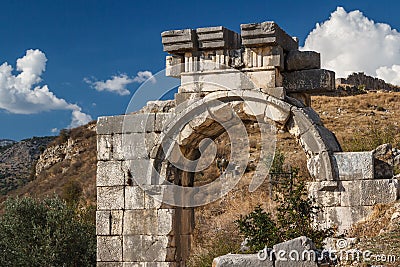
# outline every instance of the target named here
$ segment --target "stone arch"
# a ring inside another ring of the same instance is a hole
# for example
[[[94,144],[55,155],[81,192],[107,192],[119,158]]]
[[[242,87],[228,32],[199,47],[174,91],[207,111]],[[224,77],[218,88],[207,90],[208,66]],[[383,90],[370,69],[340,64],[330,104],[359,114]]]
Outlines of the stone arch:
[[[205,138],[213,139],[224,131],[223,127],[209,119],[210,110],[201,108],[202,104],[216,102],[211,107],[213,111],[218,111],[226,117],[220,119],[227,121],[231,119],[228,112],[224,112],[224,109],[235,110],[241,120],[246,120],[256,122],[262,120],[276,123],[277,128],[286,129],[301,145],[308,158],[308,169],[312,177],[316,180],[335,180],[336,174],[333,159],[333,153],[342,150],[333,133],[324,127],[317,113],[311,108],[306,106],[296,99],[288,97],[280,99],[262,92],[251,90],[233,90],[208,93],[205,97],[194,102],[188,102],[186,107],[175,113],[172,120],[167,123],[164,136],[176,125],[180,126],[176,141],[180,148],[187,148],[182,155],[188,156],[190,160],[194,160],[198,154],[197,148],[201,140]],[[194,207],[175,207],[174,231],[176,250],[174,259],[178,262],[184,262],[189,255],[191,238],[194,227]],[[169,179],[180,186],[193,186],[193,173],[174,169],[173,171],[169,170],[169,173],[174,173],[175,178]],[[157,149],[159,155],[163,155],[163,159],[170,158],[174,150],[166,148],[161,145]],[[186,124],[181,123],[185,117],[190,117]],[[166,144],[172,146],[172,141]]]

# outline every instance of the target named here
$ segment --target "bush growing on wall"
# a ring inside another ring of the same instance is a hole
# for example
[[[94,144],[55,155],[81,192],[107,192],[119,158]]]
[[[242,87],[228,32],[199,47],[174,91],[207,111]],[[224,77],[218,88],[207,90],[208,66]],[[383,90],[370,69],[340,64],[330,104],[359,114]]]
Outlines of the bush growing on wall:
[[[21,198],[13,199],[9,198],[5,203],[5,212],[0,218],[0,266],[95,266],[96,262],[96,242],[95,225],[85,219],[81,212],[79,213],[73,209],[57,197],[41,200],[37,200],[30,198]]]

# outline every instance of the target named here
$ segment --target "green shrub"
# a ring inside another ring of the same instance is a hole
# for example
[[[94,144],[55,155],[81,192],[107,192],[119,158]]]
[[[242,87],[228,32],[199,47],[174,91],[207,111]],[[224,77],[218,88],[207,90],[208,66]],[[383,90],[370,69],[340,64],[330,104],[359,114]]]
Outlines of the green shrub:
[[[289,176],[284,171],[284,155],[278,151],[274,159],[270,172],[276,174],[280,172],[284,174],[279,184],[276,188],[277,192],[275,199],[277,206],[275,216],[262,210],[261,206],[257,206],[254,211],[247,215],[241,217],[235,221],[241,234],[248,239],[248,245],[253,253],[254,252],[262,249],[266,246],[271,248],[275,244],[301,236],[306,236],[313,240],[317,247],[321,248],[326,237],[332,236],[334,232],[332,228],[322,229],[315,223],[320,210],[313,200],[308,196],[304,181],[298,175],[298,170],[295,168],[289,168]]]
[[[95,225],[82,218],[75,210],[71,208],[64,202],[58,198],[54,197],[43,200],[37,200],[30,198],[21,198],[13,199],[9,198],[5,203],[5,212],[0,218],[0,266],[95,266],[96,262],[96,242]]]

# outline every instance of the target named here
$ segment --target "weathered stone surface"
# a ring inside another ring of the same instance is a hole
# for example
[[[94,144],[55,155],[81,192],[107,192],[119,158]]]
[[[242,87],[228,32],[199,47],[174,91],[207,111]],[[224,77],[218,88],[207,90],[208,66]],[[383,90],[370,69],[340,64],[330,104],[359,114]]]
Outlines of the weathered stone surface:
[[[379,203],[387,203],[392,202],[397,200],[398,194],[398,183],[397,179],[375,179],[373,180],[364,180],[344,181],[341,183],[343,187],[341,194],[341,206],[372,206]]]
[[[124,267],[124,263],[120,262],[97,262],[97,263],[96,267]]]
[[[323,183],[321,182],[309,182],[307,183],[308,195],[311,197],[321,206],[326,207],[340,206],[341,204],[341,193],[338,188],[337,182],[334,182],[334,190],[325,190],[325,187],[321,185]]]
[[[333,156],[335,160],[335,163],[338,169],[339,179],[343,181],[350,180],[361,180],[374,179],[374,173],[373,156],[372,152],[342,152],[338,153],[334,153]]]
[[[183,56],[173,55],[171,56],[166,56],[166,64],[165,75],[171,77],[176,77],[176,78],[180,77],[180,74],[185,71],[184,60]]]
[[[180,266],[176,263],[174,262],[137,262],[124,262],[124,263],[123,267],[176,267]]]
[[[226,255],[220,256],[214,259],[212,265],[214,267],[232,267],[230,266],[237,267],[272,267],[274,266],[273,261],[271,261],[269,257],[266,260],[262,261],[259,259],[257,254],[228,254]]]
[[[154,126],[155,114],[137,113],[139,114],[133,114],[116,116],[102,117],[98,117],[97,128],[97,134],[101,135],[104,134],[110,134],[133,133],[137,133],[150,132],[154,131]]]
[[[271,120],[279,123],[283,125],[286,123],[289,118],[290,115],[291,105],[283,101],[273,97],[268,97],[267,105],[265,111],[265,117],[266,117]]]
[[[302,105],[307,107],[311,107],[311,98],[310,94],[306,93],[302,93],[296,92],[298,93],[288,93],[288,97],[294,98],[295,99],[301,102],[302,104],[301,106],[297,105],[295,106],[302,107]]]
[[[124,187],[122,186],[114,186],[112,187],[97,187],[97,209],[100,210],[114,210],[123,209],[124,207]]]
[[[116,160],[125,160],[144,159],[148,159],[153,148],[156,144],[158,139],[158,134],[154,133],[137,133],[123,134],[125,135],[119,134],[115,134],[113,137],[113,150],[114,148],[113,158]]]
[[[97,159],[100,160],[111,160],[112,158],[112,135],[97,135]]]
[[[240,49],[241,39],[239,34],[226,28],[221,26],[213,27],[200,28],[196,29],[197,36],[200,49]]]
[[[212,71],[193,73],[183,73],[181,76],[181,85],[179,88],[179,93],[186,92],[186,93],[195,92],[193,93],[220,91],[225,91],[243,89],[252,89],[256,88],[252,81],[244,74],[236,70],[227,70],[223,71],[215,70],[217,71]]]
[[[260,23],[241,24],[241,30],[242,42],[245,47],[269,46],[273,46],[277,45],[282,47],[286,51],[294,50],[298,49],[298,43],[290,36],[284,31],[274,22],[264,22]]]
[[[129,172],[132,180],[132,184],[137,185],[159,184],[155,182],[157,177],[153,177],[152,174],[154,160],[150,159],[136,159],[134,160],[127,160],[123,162],[122,166],[125,171],[125,172]]]
[[[97,239],[97,261],[106,261],[113,262],[122,261],[122,237],[120,236],[98,236]]]
[[[162,132],[166,125],[170,122],[172,118],[175,114],[173,113],[158,113],[156,114],[155,127],[155,132]]]
[[[380,179],[389,179],[393,177],[394,173],[393,168],[394,170],[394,155],[392,149],[392,145],[390,144],[383,144],[379,146],[374,150],[373,149],[374,163],[374,170],[375,178]]]
[[[310,175],[317,181],[327,181],[325,180],[332,181],[337,180],[337,172],[333,164],[333,160],[329,152],[324,151],[320,153],[311,157],[307,160],[307,165]]]
[[[283,87],[276,87],[272,88],[262,88],[261,90],[262,92],[274,97],[278,99],[284,100],[286,95],[285,91]]]
[[[168,237],[164,236],[134,235],[130,236],[124,236],[123,245],[123,261],[140,262],[161,262],[166,260],[168,243]]]
[[[289,267],[287,266],[296,267],[307,267],[318,266],[316,262],[316,256],[314,250],[315,250],[315,246],[311,239],[303,236],[284,242],[277,244],[273,246],[273,250],[276,256],[275,267]]]
[[[165,31],[161,34],[164,51],[168,52],[172,54],[180,54],[186,51],[192,51],[197,49],[198,47],[196,32],[191,29],[186,29],[182,30],[175,30]]]
[[[282,72],[283,80],[283,86],[288,93],[293,92],[306,92],[311,94],[314,93],[320,93],[334,91],[335,89],[335,73],[332,71],[321,69],[315,69],[311,70],[307,70],[288,72]]]
[[[326,223],[326,227],[330,227],[336,225],[338,228],[338,234],[341,234],[350,229],[353,224],[365,218],[372,210],[372,206],[355,206],[351,207],[326,207],[324,217],[322,221]]]
[[[253,83],[253,89],[258,88],[262,90],[265,90],[269,88],[274,88],[282,86],[278,81],[277,78],[277,70],[274,68],[266,70],[253,72],[251,71],[245,72],[245,73],[249,80],[251,86]],[[234,88],[237,89],[239,88]]]
[[[251,47],[253,48],[246,47],[243,56],[243,61],[245,68],[255,68],[260,69],[265,68],[276,67],[280,70],[284,70],[284,52],[281,46],[269,46],[267,47]]]
[[[323,126],[321,120],[319,116],[313,109],[309,108],[292,108],[291,111],[292,115],[287,125],[288,127],[288,131],[297,138],[299,138],[299,137],[310,129],[315,125]]]
[[[125,209],[129,209],[133,210],[138,209],[144,209],[144,192],[140,186],[134,185],[130,186],[126,186],[124,190],[125,190]]]
[[[121,186],[125,184],[125,178],[124,173],[121,166],[121,162],[117,161],[98,161],[97,166],[97,173],[96,182],[97,186]]]
[[[137,210],[126,210],[124,216],[124,227],[123,231],[124,235],[158,235],[158,230],[157,223],[158,219],[157,210],[155,209],[141,209]]]
[[[96,234],[99,235],[121,235],[122,233],[122,225],[123,211],[121,210],[115,210],[111,211],[97,211],[96,214]]]
[[[286,54],[285,63],[285,69],[288,71],[306,70],[311,69],[319,69],[320,67],[320,54],[316,52],[312,51],[304,51],[292,50],[294,51],[290,51]]]

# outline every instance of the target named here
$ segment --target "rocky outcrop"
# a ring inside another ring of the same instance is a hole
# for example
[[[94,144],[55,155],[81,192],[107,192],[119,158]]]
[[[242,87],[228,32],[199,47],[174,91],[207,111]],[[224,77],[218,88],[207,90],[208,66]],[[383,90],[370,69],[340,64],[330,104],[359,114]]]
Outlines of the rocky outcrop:
[[[32,171],[36,162],[49,143],[54,140],[54,137],[36,137],[23,140],[10,146],[3,151],[0,151],[0,193],[5,194],[10,191],[15,189],[24,184],[33,178]]]
[[[386,83],[383,79],[376,78],[369,76],[362,72],[357,72],[359,73],[354,73],[350,75],[346,78],[340,78],[336,79],[336,84],[338,87],[342,87],[345,89],[348,87],[355,87],[354,90],[368,91],[369,90],[381,90],[396,91],[400,91],[400,87],[390,84]]]

